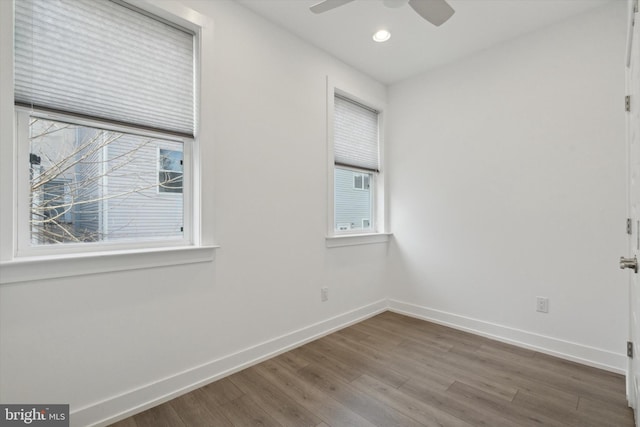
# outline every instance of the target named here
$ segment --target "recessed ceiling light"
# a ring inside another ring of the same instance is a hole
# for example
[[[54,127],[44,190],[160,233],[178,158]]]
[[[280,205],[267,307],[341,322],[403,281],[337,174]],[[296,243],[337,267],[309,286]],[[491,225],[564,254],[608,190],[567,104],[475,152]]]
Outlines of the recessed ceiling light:
[[[382,29],[373,34],[373,40],[377,42],[384,42],[390,39],[391,35],[391,34],[388,30]]]

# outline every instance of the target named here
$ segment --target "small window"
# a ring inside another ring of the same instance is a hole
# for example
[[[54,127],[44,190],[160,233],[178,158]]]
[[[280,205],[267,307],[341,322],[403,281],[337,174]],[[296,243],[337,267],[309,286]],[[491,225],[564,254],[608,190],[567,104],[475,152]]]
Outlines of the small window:
[[[159,156],[158,191],[166,193],[182,193],[183,187],[183,155],[182,151],[162,149],[159,149]]]
[[[354,188],[357,189],[363,189],[363,177],[361,174],[357,174],[355,175],[354,176]]]
[[[364,190],[368,190],[370,187],[370,176],[367,174],[355,174],[354,177],[354,189]]]
[[[336,232],[352,232],[373,231],[374,205],[374,188],[379,166],[378,145],[378,111],[335,93],[334,102],[334,171],[333,175],[334,185],[334,223]]]

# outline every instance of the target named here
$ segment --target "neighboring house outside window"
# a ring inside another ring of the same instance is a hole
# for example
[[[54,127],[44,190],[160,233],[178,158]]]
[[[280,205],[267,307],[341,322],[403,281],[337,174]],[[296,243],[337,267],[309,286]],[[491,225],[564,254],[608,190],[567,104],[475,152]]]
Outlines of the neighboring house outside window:
[[[40,160],[31,166],[31,245],[38,245],[56,243],[81,243],[138,239],[181,238],[183,223],[182,174],[182,143],[139,136],[76,125],[30,116],[30,156]],[[163,167],[174,169],[156,171],[157,152],[166,153]],[[179,198],[163,196],[162,190],[178,194]]]
[[[372,177],[368,174],[364,174],[347,169],[336,167],[334,171],[335,189],[335,220],[338,231],[355,230],[361,229],[366,230],[370,230],[370,222],[363,223],[363,220],[371,218],[372,212],[372,193],[369,185],[363,188],[364,176],[369,182]]]

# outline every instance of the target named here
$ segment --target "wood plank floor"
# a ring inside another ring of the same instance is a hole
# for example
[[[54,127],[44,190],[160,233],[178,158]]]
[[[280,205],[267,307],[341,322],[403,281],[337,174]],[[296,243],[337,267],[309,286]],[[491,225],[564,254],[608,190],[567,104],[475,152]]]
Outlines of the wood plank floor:
[[[535,426],[616,427],[634,426],[633,414],[626,404],[624,376],[567,361],[390,312],[386,312],[208,385],[161,405],[114,424],[118,427],[249,426],[448,426],[463,427],[476,426],[499,427]]]

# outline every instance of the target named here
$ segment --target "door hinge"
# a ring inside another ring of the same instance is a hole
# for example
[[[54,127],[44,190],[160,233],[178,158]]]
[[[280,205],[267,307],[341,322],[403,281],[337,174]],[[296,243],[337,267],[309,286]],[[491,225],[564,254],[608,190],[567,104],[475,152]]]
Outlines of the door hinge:
[[[629,341],[627,343],[627,355],[629,358],[633,358],[633,342]]]
[[[625,96],[625,110],[626,112],[630,112],[631,110],[631,97],[632,96],[629,95]]]
[[[627,218],[626,223],[626,233],[629,235],[633,234],[632,233],[632,220],[631,218]]]

